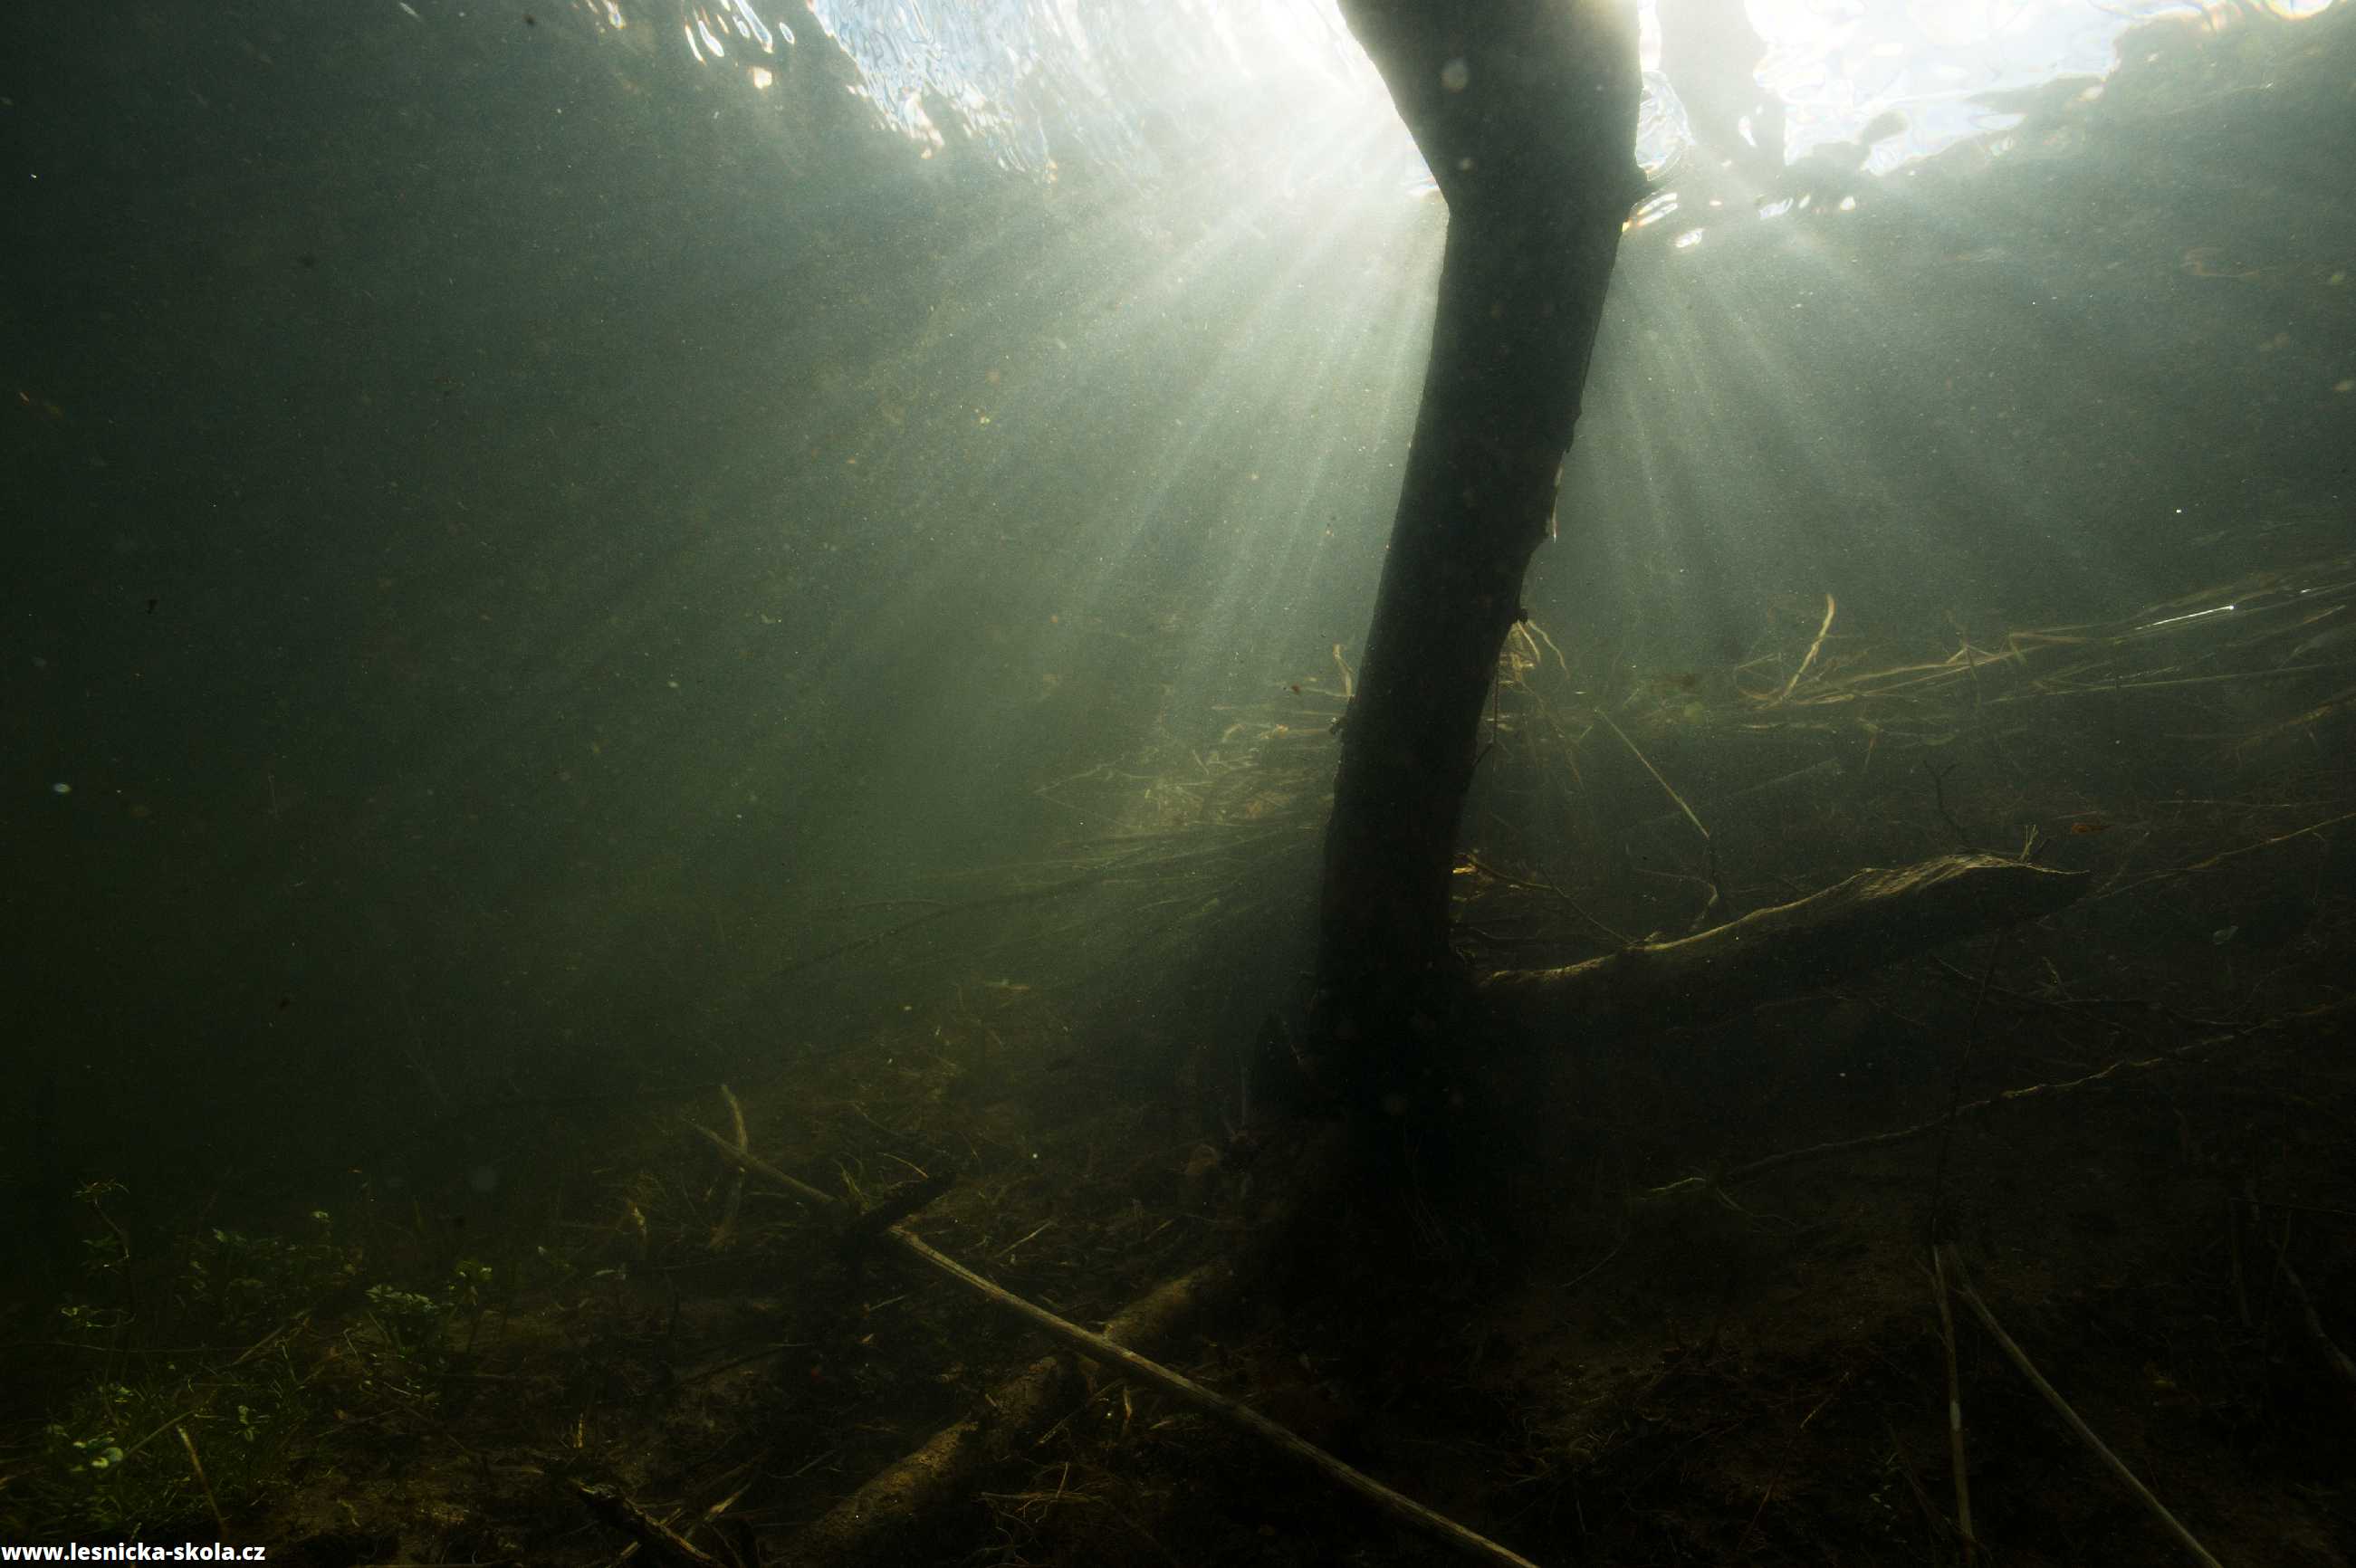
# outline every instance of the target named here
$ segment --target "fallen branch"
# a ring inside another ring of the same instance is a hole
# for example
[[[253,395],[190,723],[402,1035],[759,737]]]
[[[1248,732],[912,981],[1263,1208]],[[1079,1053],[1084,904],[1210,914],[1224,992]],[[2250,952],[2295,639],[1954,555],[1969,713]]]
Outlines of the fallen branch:
[[[1073,1364],[1069,1357],[1052,1352],[1001,1381],[983,1394],[979,1413],[942,1428],[922,1445],[883,1468],[799,1534],[783,1558],[797,1568],[838,1568],[841,1563],[912,1561],[924,1522],[939,1509],[962,1499],[986,1467],[1011,1458],[1031,1444],[1062,1407]],[[1126,1345],[1149,1345],[1169,1338],[1181,1324],[1212,1307],[1233,1287],[1237,1275],[1224,1264],[1210,1264],[1162,1284],[1106,1324],[1105,1338]]]
[[[601,1522],[636,1541],[650,1560],[669,1568],[727,1568],[723,1561],[701,1550],[614,1487],[574,1482],[573,1488],[578,1498]]]
[[[1224,1397],[1101,1335],[1097,1335],[1001,1288],[901,1229],[887,1232],[902,1249],[1069,1347],[1246,1432],[1368,1501],[1396,1520],[1472,1557],[1516,1568],[1536,1568],[1527,1559],[1381,1484],[1248,1406]]]
[[[931,1246],[900,1223],[883,1229],[878,1241],[937,1274],[945,1275],[1002,1312],[1019,1318],[1093,1361],[1111,1367],[1249,1434],[1363,1498],[1395,1519],[1473,1557],[1518,1568],[1536,1568],[1526,1559],[1375,1480],[1253,1410],[1205,1388],[1102,1334],[1094,1333],[1004,1289]],[[733,1164],[778,1183],[811,1201],[840,1210],[840,1200],[738,1149],[712,1131],[689,1124]],[[916,1458],[919,1469],[937,1467],[945,1457],[929,1447]]]
[[[1813,989],[1951,942],[2054,912],[2083,896],[2089,876],[1987,855],[1957,855],[1892,869],[1867,869],[1805,899],[1765,909],[1684,939],[1635,945],[1565,968],[1494,972],[1476,981],[1476,994],[1505,1015],[1546,1034],[1593,1042],[1612,1025],[1642,1020],[1647,1031],[1734,1013],[1771,998]]]

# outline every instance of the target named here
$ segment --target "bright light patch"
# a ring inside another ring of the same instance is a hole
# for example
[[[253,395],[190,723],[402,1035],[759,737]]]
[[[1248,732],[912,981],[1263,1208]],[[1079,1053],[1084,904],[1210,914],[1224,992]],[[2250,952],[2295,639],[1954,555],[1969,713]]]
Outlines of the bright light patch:
[[[1674,188],[1655,192],[1636,207],[1628,219],[1625,227],[1626,230],[1641,229],[1660,222],[1676,213],[1680,206],[1678,194]]]

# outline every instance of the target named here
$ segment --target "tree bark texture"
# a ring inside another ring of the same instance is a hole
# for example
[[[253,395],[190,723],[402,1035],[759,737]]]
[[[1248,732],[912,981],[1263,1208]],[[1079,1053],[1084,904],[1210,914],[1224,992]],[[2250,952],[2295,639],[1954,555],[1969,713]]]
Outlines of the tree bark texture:
[[[1483,710],[1503,639],[1519,613],[1523,575],[1551,516],[1624,218],[1643,182],[1633,155],[1640,84],[1633,15],[1596,0],[1344,0],[1345,16],[1379,70],[1447,200],[1450,215],[1429,369],[1355,698],[1347,715],[1323,869],[1312,1067],[1356,1111],[1397,1115],[1431,1089],[1450,1018],[1466,991],[1448,955],[1449,878]]]

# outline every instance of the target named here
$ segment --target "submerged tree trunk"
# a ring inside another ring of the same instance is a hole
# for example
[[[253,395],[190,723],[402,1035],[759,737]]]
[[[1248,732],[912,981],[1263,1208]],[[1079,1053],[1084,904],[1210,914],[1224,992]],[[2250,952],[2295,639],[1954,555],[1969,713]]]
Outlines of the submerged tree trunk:
[[[1450,217],[1430,365],[1355,698],[1347,714],[1323,872],[1312,1068],[1359,1118],[1397,1121],[1449,1092],[1443,1036],[1468,991],[1448,948],[1449,878],[1483,706],[1503,640],[1519,613],[1523,574],[1552,512],[1625,215],[1643,184],[1633,154],[1640,86],[1633,10],[1612,0],[1344,0],[1344,13],[1379,70],[1448,203]]]

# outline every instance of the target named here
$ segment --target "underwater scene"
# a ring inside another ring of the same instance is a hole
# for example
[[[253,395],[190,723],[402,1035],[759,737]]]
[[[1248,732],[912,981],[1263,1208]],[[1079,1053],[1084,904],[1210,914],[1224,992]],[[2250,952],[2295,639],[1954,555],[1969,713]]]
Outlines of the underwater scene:
[[[2329,0],[16,0],[0,19],[0,1560],[665,1568],[2233,1564],[2347,1568],[2356,1552],[2356,6]]]

